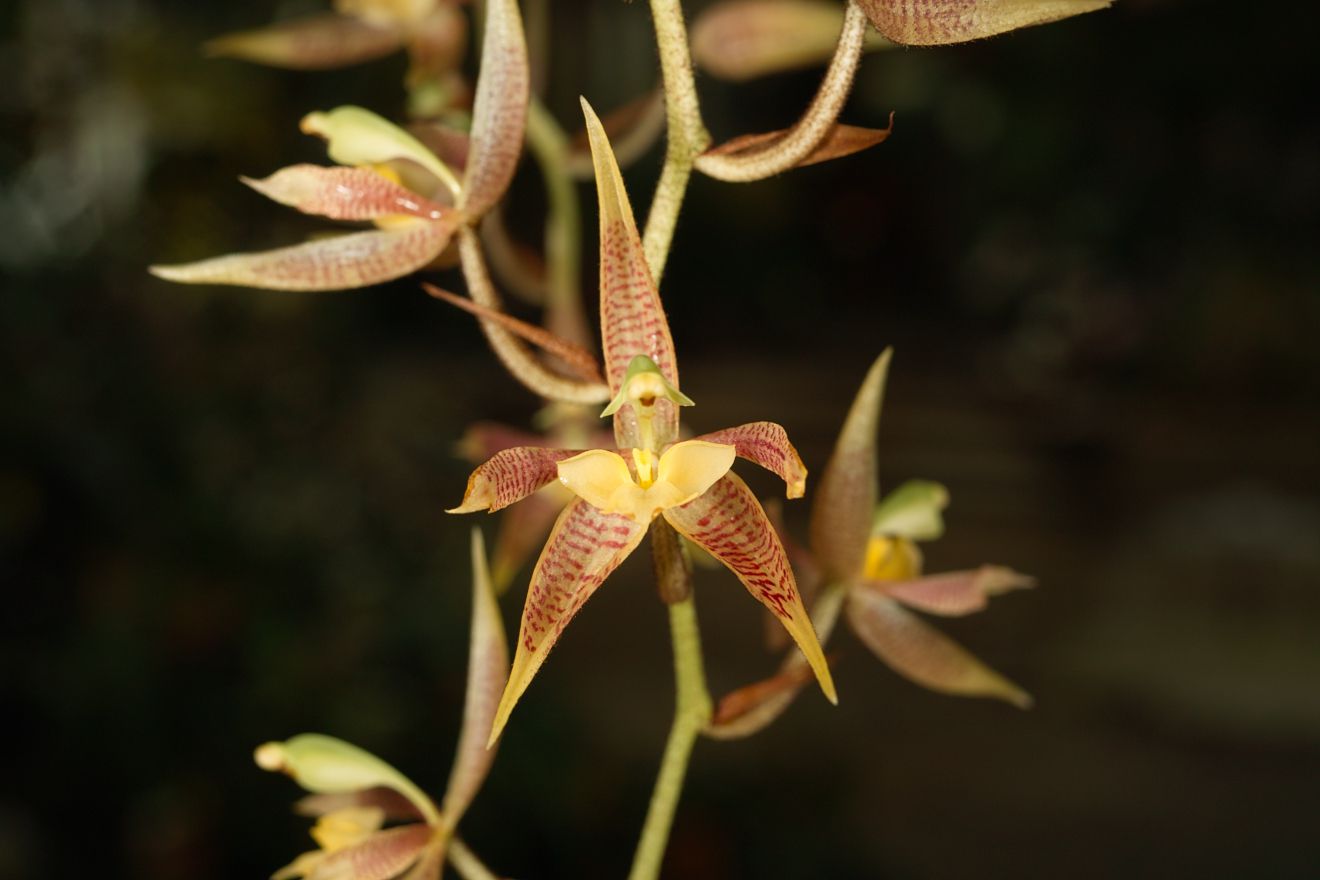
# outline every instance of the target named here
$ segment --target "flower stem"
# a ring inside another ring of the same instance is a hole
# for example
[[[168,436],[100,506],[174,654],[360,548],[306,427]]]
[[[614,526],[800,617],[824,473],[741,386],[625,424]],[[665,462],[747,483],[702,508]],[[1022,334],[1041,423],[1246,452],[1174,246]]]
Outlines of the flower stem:
[[[663,271],[695,158],[709,146],[710,138],[703,124],[694,79],[687,32],[679,0],[650,0],[662,73],[665,97],[667,126],[667,146],[665,160],[653,199],[643,236],[644,249],[654,280],[658,284]]]
[[[653,880],[658,877],[691,752],[697,738],[711,717],[712,705],[705,681],[700,639],[694,602],[690,594],[684,599],[668,606],[676,677],[676,712],[628,880]]]
[[[468,880],[498,880],[497,876],[470,850],[462,840],[455,836],[449,839],[446,856],[459,875]]]

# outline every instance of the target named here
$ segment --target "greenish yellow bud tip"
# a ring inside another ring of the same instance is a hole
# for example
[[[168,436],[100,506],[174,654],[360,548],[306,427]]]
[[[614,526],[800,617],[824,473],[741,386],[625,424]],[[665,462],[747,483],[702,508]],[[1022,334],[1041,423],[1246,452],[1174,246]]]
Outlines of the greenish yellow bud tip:
[[[254,751],[254,760],[261,769],[273,772],[278,772],[284,770],[287,764],[285,748],[282,743],[271,741],[258,746]]]
[[[694,402],[665,378],[653,360],[644,355],[637,355],[630,361],[618,394],[601,413],[602,418],[613,416],[624,404],[631,404],[642,409],[649,410],[659,398],[667,399],[679,406],[694,406]]]

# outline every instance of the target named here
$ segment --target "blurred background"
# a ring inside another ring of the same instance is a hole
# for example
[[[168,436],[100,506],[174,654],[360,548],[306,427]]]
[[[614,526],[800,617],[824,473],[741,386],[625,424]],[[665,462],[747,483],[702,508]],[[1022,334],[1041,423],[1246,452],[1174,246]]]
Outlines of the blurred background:
[[[818,474],[865,367],[885,345],[897,349],[880,435],[884,486],[921,476],[949,486],[948,535],[926,553],[932,572],[998,562],[1038,576],[1041,586],[941,627],[1036,696],[1033,711],[930,694],[891,674],[845,631],[837,635],[839,708],[808,691],[779,724],[747,742],[699,744],[668,856],[668,877],[1315,877],[1320,870],[1320,144],[1314,10],[1213,0],[1127,0],[1108,11],[967,46],[868,55],[844,120],[878,127],[896,110],[894,136],[872,151],[749,186],[695,179],[663,287],[698,431],[761,418],[781,421]],[[321,225],[261,198],[235,180],[325,155],[295,124],[305,112],[351,102],[399,117],[403,56],[331,73],[290,73],[200,56],[204,39],[321,7],[311,1],[15,0],[0,7],[0,420],[0,535],[5,726],[11,731],[0,789],[0,877],[262,878],[309,846],[305,821],[289,813],[296,786],[253,767],[252,746],[309,729],[353,740],[440,792],[456,740],[466,660],[470,521],[445,518],[468,474],[453,446],[479,418],[528,426],[537,403],[496,366],[471,319],[425,297],[412,279],[365,291],[310,295],[172,286],[147,276],[145,265],[293,243]],[[665,617],[640,553],[591,601],[517,710],[491,778],[464,823],[464,835],[499,873],[526,878],[621,876],[634,845],[673,706]],[[549,106],[574,129],[578,93],[608,109],[651,87],[658,77],[646,4],[596,0],[554,5]],[[771,671],[758,609],[730,574],[699,571],[698,594],[712,687],[718,694]],[[819,69],[735,85],[701,76],[705,115],[717,139],[788,125],[815,90]],[[509,207],[529,243],[543,202],[534,168],[523,168]],[[660,166],[655,149],[626,174],[640,212]],[[787,505],[789,527],[805,535],[806,503]],[[525,573],[503,607],[515,627]]]

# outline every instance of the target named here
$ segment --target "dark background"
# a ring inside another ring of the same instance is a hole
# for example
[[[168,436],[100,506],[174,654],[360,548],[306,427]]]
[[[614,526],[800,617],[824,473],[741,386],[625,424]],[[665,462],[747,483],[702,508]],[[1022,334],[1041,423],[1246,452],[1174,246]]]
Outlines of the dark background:
[[[1038,576],[1040,589],[998,600],[987,614],[940,625],[1036,695],[1035,710],[936,696],[900,680],[841,632],[838,709],[809,692],[778,725],[749,742],[700,744],[674,832],[668,877],[1315,877],[1320,869],[1320,353],[1320,128],[1312,5],[1132,0],[1105,12],[968,46],[869,55],[845,118],[878,126],[896,109],[895,135],[876,150],[751,187],[695,180],[663,287],[699,431],[759,418],[781,421],[818,474],[857,382],[883,345],[897,348],[881,435],[885,486],[916,476],[943,481],[953,493],[946,538],[927,549],[931,571],[998,561]],[[334,734],[374,750],[438,793],[456,740],[466,654],[468,522],[445,518],[467,475],[451,448],[467,423],[493,417],[526,426],[537,403],[496,367],[469,318],[425,298],[412,280],[366,291],[313,295],[172,286],[145,275],[145,265],[294,242],[318,225],[262,199],[234,180],[324,155],[295,125],[304,112],[352,102],[398,116],[402,57],[332,74],[284,73],[198,55],[204,38],[314,7],[249,0],[219,4],[135,0],[20,0],[0,6],[0,376],[0,534],[6,751],[0,790],[0,877],[232,878],[265,876],[311,843],[288,807],[296,787],[251,765],[253,745],[308,729]],[[522,878],[619,876],[626,868],[670,718],[671,685],[664,616],[639,555],[590,603],[517,710],[492,776],[464,823],[464,835],[497,871]],[[574,128],[578,93],[607,108],[647,88],[657,76],[645,3],[556,3],[552,107]],[[709,571],[698,582],[710,677],[717,693],[769,671],[758,610],[729,574]],[[717,138],[788,124],[813,91],[818,70],[737,86],[700,78],[707,119]],[[536,217],[540,183],[527,168],[511,196],[516,216]],[[640,212],[660,162],[654,151],[627,174]],[[789,505],[790,525],[802,532],[806,504]],[[505,599],[513,627],[522,587]]]

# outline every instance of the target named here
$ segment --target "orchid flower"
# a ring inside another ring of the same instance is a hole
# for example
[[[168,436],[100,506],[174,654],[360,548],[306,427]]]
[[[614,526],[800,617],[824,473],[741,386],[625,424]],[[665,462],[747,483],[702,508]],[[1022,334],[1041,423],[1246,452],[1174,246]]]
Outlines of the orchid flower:
[[[487,775],[495,754],[485,740],[507,665],[507,643],[491,583],[480,533],[474,528],[472,536],[474,599],[467,691],[461,736],[445,795],[439,806],[416,784],[380,758],[342,740],[318,734],[301,734],[283,742],[267,742],[253,753],[257,764],[265,770],[284,772],[310,793],[295,806],[300,813],[318,818],[311,834],[319,848],[301,855],[273,875],[272,880],[306,877],[310,880],[389,880],[407,873],[407,880],[438,880],[446,857],[457,863],[475,859],[454,836],[456,827]],[[384,827],[386,820],[406,823]]]
[[[297,70],[323,70],[360,64],[406,50],[411,61],[406,79],[413,108],[429,116],[452,107],[471,97],[459,69],[467,48],[467,23],[455,0],[335,0],[333,12],[315,13],[278,22],[262,28],[229,33],[208,41],[204,47],[208,55],[234,58],[281,68]]]
[[[820,587],[812,618],[823,640],[828,640],[842,610],[858,638],[897,673],[924,687],[951,695],[999,698],[1023,709],[1032,704],[1029,695],[922,620],[909,609],[942,616],[961,616],[984,609],[990,596],[1035,585],[1033,579],[1001,566],[985,565],[975,569],[924,576],[919,542],[934,540],[943,534],[942,512],[950,500],[946,488],[934,482],[909,481],[878,501],[876,433],[890,356],[888,349],[873,365],[853,403],[813,503],[809,550],[784,537],[788,552],[807,589]],[[804,682],[807,672],[796,655],[790,655],[774,677],[726,695],[707,733],[719,739],[745,736],[764,728],[787,708]]]
[[[679,407],[693,404],[679,389],[675,349],[614,156],[598,117],[583,100],[595,168],[600,215],[600,312],[605,372],[613,399],[601,415],[613,417],[616,450],[515,447],[502,451],[472,473],[462,502],[452,513],[500,510],[557,480],[576,496],[561,513],[531,576],[510,676],[492,726],[490,742],[497,740],[513,708],[570,621],[613,570],[639,545],[654,518],[660,515],[682,535],[720,560],[779,621],[794,639],[828,699],[837,701],[832,679],[781,544],[756,497],[730,469],[737,455],[754,462],[784,478],[789,498],[803,495],[807,472],[782,426],[767,422],[751,423],[679,442]]]

